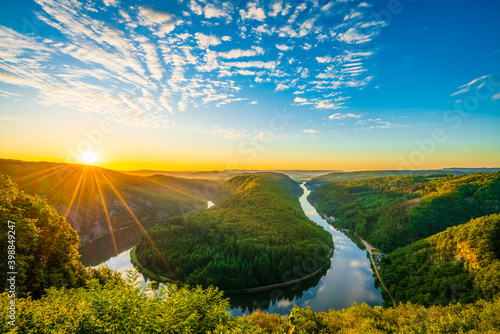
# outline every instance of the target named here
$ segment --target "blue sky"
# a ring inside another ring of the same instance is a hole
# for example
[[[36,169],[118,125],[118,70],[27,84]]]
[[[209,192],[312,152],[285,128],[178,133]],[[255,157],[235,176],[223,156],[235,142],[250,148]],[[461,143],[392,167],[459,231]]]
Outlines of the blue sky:
[[[500,3],[493,1],[280,1],[151,1],[126,2],[111,0],[82,2],[40,0],[34,1],[3,2],[0,8],[0,141],[8,143],[0,153],[4,157],[26,158],[62,161],[68,146],[79,146],[83,131],[96,127],[100,119],[108,118],[117,123],[117,130],[95,149],[102,158],[102,165],[119,168],[143,165],[161,168],[227,168],[235,158],[237,168],[264,168],[359,169],[399,168],[403,160],[416,169],[455,166],[500,166],[499,110],[500,106]],[[271,127],[277,112],[291,115],[283,126]],[[446,139],[438,142],[431,137],[436,129],[444,130]],[[433,139],[435,148],[428,152],[417,143]],[[160,151],[170,159],[158,158]]]

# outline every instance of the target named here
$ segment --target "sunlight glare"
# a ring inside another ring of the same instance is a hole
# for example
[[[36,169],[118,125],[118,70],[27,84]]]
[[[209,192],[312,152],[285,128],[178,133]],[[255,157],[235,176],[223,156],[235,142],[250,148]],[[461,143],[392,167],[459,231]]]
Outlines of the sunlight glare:
[[[87,151],[80,156],[80,160],[86,164],[92,164],[96,162],[98,158],[96,154],[95,153],[91,151]]]

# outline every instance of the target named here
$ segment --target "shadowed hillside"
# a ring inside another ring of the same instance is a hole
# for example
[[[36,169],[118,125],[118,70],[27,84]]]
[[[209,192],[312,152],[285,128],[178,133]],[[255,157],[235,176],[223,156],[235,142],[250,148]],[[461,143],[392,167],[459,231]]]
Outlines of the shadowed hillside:
[[[206,208],[208,199],[216,203],[224,195],[220,190],[217,183],[212,181],[193,179],[183,179],[159,175],[144,177],[129,175],[119,172],[93,166],[42,162],[29,162],[0,159],[0,173],[8,175],[28,194],[38,194],[47,199],[78,233],[80,239],[84,242],[118,229],[135,224],[153,223],[170,217],[183,214],[191,210]]]

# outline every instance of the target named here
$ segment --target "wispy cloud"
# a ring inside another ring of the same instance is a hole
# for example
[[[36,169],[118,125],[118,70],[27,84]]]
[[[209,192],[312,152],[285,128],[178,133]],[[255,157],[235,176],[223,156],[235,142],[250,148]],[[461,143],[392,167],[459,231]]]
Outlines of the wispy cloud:
[[[58,31],[60,36],[53,40],[34,35],[27,36],[0,25],[0,80],[8,85],[28,87],[37,91],[36,100],[43,105],[57,105],[82,111],[103,114],[129,124],[150,127],[169,127],[175,125],[170,116],[179,111],[193,111],[204,105],[223,107],[230,103],[247,100],[245,93],[255,85],[270,85],[283,94],[289,94],[295,106],[324,110],[342,108],[349,97],[348,89],[363,89],[373,78],[365,64],[375,50],[363,46],[363,51],[350,51],[352,45],[362,44],[376,37],[383,23],[366,19],[368,7],[361,2],[354,11],[340,1],[311,1],[294,4],[278,0],[269,3],[250,1],[245,6],[236,8],[231,1],[189,0],[178,5],[179,9],[171,11],[143,4],[122,6],[115,0],[104,0],[103,13],[96,13],[92,6],[82,4],[76,0],[35,0],[40,7],[36,14],[38,20]],[[334,9],[340,24],[330,29]],[[0,93],[11,98],[17,97],[6,90]],[[221,25],[229,27],[221,33]],[[257,104],[255,99],[246,104]]]
[[[350,113],[344,114],[338,113],[337,113],[330,115],[328,118],[331,120],[340,120],[348,118],[353,118],[357,119],[361,117],[362,115]]]

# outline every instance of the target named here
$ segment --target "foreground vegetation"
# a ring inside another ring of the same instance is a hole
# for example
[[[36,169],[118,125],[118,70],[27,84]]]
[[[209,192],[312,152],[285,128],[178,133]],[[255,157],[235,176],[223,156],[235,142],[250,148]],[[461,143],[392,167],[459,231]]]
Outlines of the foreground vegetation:
[[[394,308],[370,307],[366,304],[354,306],[340,311],[316,312],[295,307],[287,317],[257,311],[248,316],[238,317],[231,317],[227,310],[229,303],[217,289],[185,288],[176,288],[174,284],[154,291],[134,286],[134,278],[131,274],[128,283],[109,283],[104,287],[95,280],[89,282],[86,288],[70,289],[62,288],[58,289],[52,288],[39,300],[27,298],[17,300],[16,326],[9,326],[7,316],[9,299],[6,293],[0,295],[0,332],[5,333],[189,333],[303,333],[311,334],[324,333],[491,333],[500,331],[500,303],[499,299],[489,302],[480,300],[472,304],[425,307],[409,303],[401,304]]]
[[[305,276],[329,265],[329,253],[333,245],[331,235],[315,223],[309,220],[302,210],[296,195],[302,191],[296,182],[283,175],[242,175],[225,182],[223,188],[231,190],[232,195],[213,208],[169,219],[150,230],[136,247],[135,254],[137,261],[144,267],[158,275],[189,284],[200,284],[205,287],[213,285],[225,290],[238,290],[283,282]]]
[[[376,247],[388,252],[444,230],[449,227],[465,223],[473,218],[500,212],[500,172],[454,176],[436,174],[425,176],[393,176],[352,181],[334,182],[325,185],[312,192],[309,198],[319,211],[336,218],[336,226],[355,232]]]

